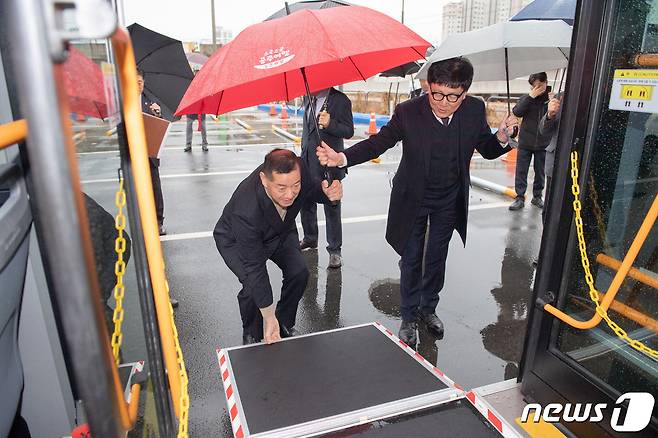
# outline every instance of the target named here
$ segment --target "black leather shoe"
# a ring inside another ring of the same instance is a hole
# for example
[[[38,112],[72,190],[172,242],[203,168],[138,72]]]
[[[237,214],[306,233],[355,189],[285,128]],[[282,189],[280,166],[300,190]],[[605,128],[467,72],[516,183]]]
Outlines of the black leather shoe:
[[[509,207],[509,210],[512,211],[520,210],[520,209],[524,208],[524,199],[519,197],[517,197],[514,201]]]
[[[330,254],[328,268],[335,269],[340,268],[342,265],[342,257],[341,255],[337,253],[332,253],[334,254]]]
[[[243,345],[247,345],[254,344],[259,342],[254,336],[249,333],[243,333]]]
[[[432,334],[442,340],[444,333],[444,326],[442,322],[435,313],[430,314],[421,314],[419,318],[426,326],[427,330]]]
[[[531,201],[531,204],[534,205],[540,209],[543,209],[544,207],[544,203],[541,197],[533,197]]]
[[[305,240],[301,240],[300,243],[300,248],[301,250],[312,249],[316,249],[317,247],[317,242],[309,242]]]
[[[399,338],[408,345],[412,347],[415,347],[417,343],[417,321],[408,322],[403,320],[398,333]]]
[[[300,334],[294,327],[288,328],[280,323],[280,335],[282,339],[297,336]]]
[[[187,145],[184,149],[184,152],[191,152],[192,148],[191,149],[191,145]]]

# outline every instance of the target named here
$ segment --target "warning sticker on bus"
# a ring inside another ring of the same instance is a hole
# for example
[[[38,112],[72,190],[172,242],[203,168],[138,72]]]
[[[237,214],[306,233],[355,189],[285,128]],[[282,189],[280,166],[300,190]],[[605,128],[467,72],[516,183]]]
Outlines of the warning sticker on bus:
[[[658,70],[640,69],[619,69],[615,70],[609,106],[610,109],[616,110],[649,113],[658,113],[658,93],[655,89],[658,85]]]

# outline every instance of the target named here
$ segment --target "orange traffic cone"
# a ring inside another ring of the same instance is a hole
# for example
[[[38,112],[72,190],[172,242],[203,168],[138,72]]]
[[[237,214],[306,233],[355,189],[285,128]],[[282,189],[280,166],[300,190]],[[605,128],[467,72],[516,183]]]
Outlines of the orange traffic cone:
[[[376,120],[376,116],[374,112],[370,112],[370,118],[368,130],[366,132],[367,135],[371,136],[377,134]]]
[[[276,116],[276,110],[274,104],[275,103],[271,103],[270,109],[269,111],[269,115],[272,116]]]
[[[289,118],[286,105],[285,102],[282,102],[280,118],[285,120]]]
[[[503,161],[509,164],[514,164],[516,163],[517,155],[517,149],[513,149],[503,156],[502,161]]]

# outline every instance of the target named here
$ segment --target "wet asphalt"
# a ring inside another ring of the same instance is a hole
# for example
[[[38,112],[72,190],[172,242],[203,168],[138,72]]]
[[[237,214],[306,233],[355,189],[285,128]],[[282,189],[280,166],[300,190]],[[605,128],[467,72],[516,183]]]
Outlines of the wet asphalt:
[[[190,382],[190,436],[232,436],[215,353],[216,348],[241,344],[241,326],[236,297],[240,284],[221,259],[210,233],[237,184],[251,172],[274,146],[301,151],[291,141],[272,132],[272,125],[282,126],[282,121],[256,109],[236,111],[207,124],[210,151],[201,152],[201,137],[194,124],[193,152],[185,154],[185,121],[173,123],[161,153],[161,178],[165,204],[165,224],[168,233],[162,241],[171,296],[181,302],[175,316]],[[446,326],[445,339],[437,340],[421,329],[419,351],[465,389],[517,377],[534,277],[533,259],[538,253],[541,234],[541,211],[528,203],[522,211],[508,212],[509,198],[473,187],[471,191],[468,238],[465,249],[456,232],[452,238],[447,263],[445,284],[437,311]],[[369,163],[352,168],[344,184],[342,269],[329,269],[324,228],[321,224],[319,249],[303,252],[312,275],[299,307],[297,327],[302,334],[376,321],[396,332],[400,324],[398,256],[384,240],[390,185],[402,150],[398,145],[383,156],[381,164]],[[92,121],[75,123],[75,131],[81,133],[77,147],[83,189],[113,215],[116,211],[114,199],[119,161],[115,137],[105,136],[105,128]],[[129,262],[127,278],[124,361],[142,360],[146,355],[136,292],[133,262]],[[501,160],[487,161],[475,156],[472,165],[472,174],[506,186],[513,186],[513,168]],[[268,266],[275,296],[281,285],[281,272],[272,263]],[[293,118],[285,122],[285,128],[300,136],[300,119]],[[357,125],[354,141],[365,137],[366,126]],[[237,123],[237,118],[254,128],[250,132]]]

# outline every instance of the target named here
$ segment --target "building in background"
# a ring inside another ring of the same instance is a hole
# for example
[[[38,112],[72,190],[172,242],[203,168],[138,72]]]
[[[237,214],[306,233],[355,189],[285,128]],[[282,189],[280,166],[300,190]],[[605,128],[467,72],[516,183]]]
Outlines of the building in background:
[[[474,30],[507,20],[533,0],[458,0],[446,4],[443,8],[443,21],[442,38],[443,40],[452,34]]]
[[[457,1],[446,4],[443,8],[442,27],[442,40],[446,39],[448,35],[464,32],[464,1]]]

